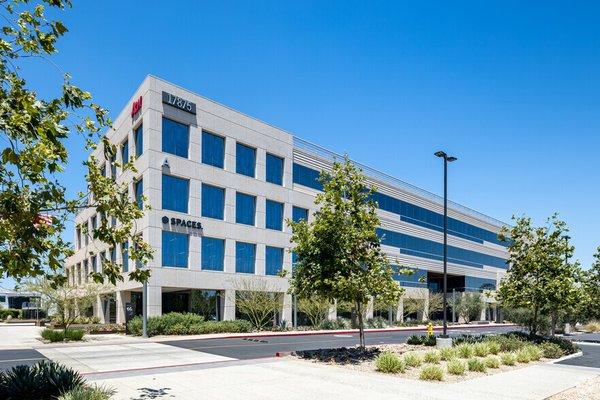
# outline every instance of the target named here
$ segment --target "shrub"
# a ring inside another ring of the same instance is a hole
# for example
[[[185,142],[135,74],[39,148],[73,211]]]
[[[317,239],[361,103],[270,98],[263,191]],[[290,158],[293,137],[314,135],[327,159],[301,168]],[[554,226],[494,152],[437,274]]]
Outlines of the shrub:
[[[321,323],[320,328],[321,329],[326,330],[330,330],[347,329],[351,328],[351,321],[345,318],[338,317],[336,320],[326,320]]]
[[[529,345],[525,347],[524,347],[523,351],[526,351],[529,355],[529,359],[532,361],[539,361],[543,355],[543,352],[538,346],[534,345]]]
[[[443,348],[439,350],[439,355],[440,353],[441,360],[448,361],[449,361],[457,357],[456,350],[455,348]]]
[[[51,342],[59,342],[67,340],[68,341],[81,341],[84,335],[84,331],[79,329],[67,329],[66,333],[65,335],[65,331],[61,330],[44,329],[41,333],[42,338]]]
[[[436,365],[428,365],[423,367],[420,373],[419,378],[419,379],[424,380],[433,380],[442,381],[444,376],[443,370],[438,366]]]
[[[416,335],[412,335],[407,339],[406,343],[412,345],[420,345],[423,343],[422,336]]]
[[[0,320],[5,320],[9,315],[13,318],[20,318],[22,315],[22,310],[16,309],[6,308],[8,309],[0,309]]]
[[[43,361],[39,363],[31,366],[19,365],[7,371],[0,372],[0,398],[17,400],[26,399],[52,399],[58,397],[61,393],[65,393],[84,385],[84,379],[76,372],[69,368],[53,362]]]
[[[484,363],[487,368],[490,368],[495,369],[499,368],[501,363],[500,359],[497,356],[491,355],[489,356],[488,356],[484,359]]]
[[[369,318],[366,322],[366,327],[369,328],[386,328],[388,325],[388,321],[385,319],[381,317],[376,317],[372,318]]]
[[[473,345],[464,343],[456,347],[457,351],[459,357],[464,358],[469,358],[473,356],[474,354],[474,349]]]
[[[384,352],[377,357],[375,361],[376,367],[377,370],[386,373],[397,373],[399,372],[404,373],[406,369],[406,363],[395,354],[391,352]]]
[[[67,329],[65,336],[65,340],[72,341],[81,341],[84,335],[84,331],[80,329]]]
[[[476,358],[472,358],[467,361],[469,371],[480,372],[485,372],[486,370],[486,366],[484,362],[480,359]]]
[[[481,342],[490,338],[483,335],[461,334],[453,339],[453,343],[457,346],[461,344],[466,343],[472,344]]]
[[[428,346],[436,346],[437,343],[435,335],[424,335],[423,338],[423,345]]]
[[[405,354],[404,359],[406,365],[410,367],[417,367],[421,365],[423,361],[421,356],[418,353],[412,352]]]
[[[501,347],[499,343],[496,341],[491,340],[487,342],[488,349],[490,354],[496,355],[501,351]]]
[[[595,321],[589,321],[585,326],[584,324],[583,330],[587,332],[600,332],[600,321],[593,320]]]
[[[425,353],[424,357],[424,361],[427,363],[438,364],[441,360],[441,356],[439,352],[435,350],[433,350]]]
[[[507,352],[508,351],[516,351],[524,347],[527,343],[526,341],[517,335],[510,333],[512,334],[499,335],[495,336],[492,340],[496,342],[500,345],[501,351]]]
[[[516,360],[520,363],[529,363],[531,360],[530,356],[530,352],[527,349],[523,348],[516,353]]]
[[[479,357],[484,357],[488,355],[490,353],[488,344],[485,342],[480,342],[482,343],[477,343],[473,345],[475,355]]]
[[[79,386],[72,390],[61,395],[57,400],[109,400],[116,392],[112,389],[100,386]]]
[[[465,363],[457,359],[451,360],[453,361],[448,362],[447,367],[448,373],[452,374],[453,375],[464,375],[466,368]]]
[[[505,352],[507,353],[501,353],[500,355],[501,361],[503,365],[512,366],[516,364],[516,357],[514,353],[510,352]]]
[[[576,344],[569,340],[564,338],[558,337],[551,337],[553,338],[549,338],[544,341],[546,343],[552,343],[557,345],[562,349],[565,354],[566,355],[573,354],[580,350],[579,349],[579,348]]]
[[[539,346],[542,351],[545,358],[554,359],[559,358],[564,356],[565,354],[564,350],[558,345],[555,343],[549,342],[545,342],[539,345]]]

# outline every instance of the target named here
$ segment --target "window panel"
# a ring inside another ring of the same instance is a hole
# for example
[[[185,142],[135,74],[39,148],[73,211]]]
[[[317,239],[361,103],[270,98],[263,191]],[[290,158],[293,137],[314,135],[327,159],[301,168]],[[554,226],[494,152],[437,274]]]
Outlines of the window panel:
[[[224,260],[225,240],[221,239],[206,237],[202,237],[201,247],[201,269],[203,270],[224,271]]]
[[[223,137],[215,135],[205,131],[202,131],[202,163],[214,166],[220,168],[224,168],[224,162],[225,140]]]
[[[128,242],[124,242],[121,246],[122,260],[122,268],[123,272],[128,272],[129,270],[129,266],[128,247],[129,247]]]
[[[173,176],[162,174],[162,209],[176,211],[186,213],[188,212],[189,182],[187,179],[178,178]]]
[[[266,271],[266,275],[278,275],[283,267],[283,259],[284,249],[278,247],[266,246],[265,263]]]
[[[238,223],[255,226],[255,218],[256,196],[248,195],[243,193],[237,192],[236,195],[236,223]]]
[[[188,125],[176,122],[164,117],[162,119],[162,151],[186,158],[188,157],[189,139],[189,129]]]
[[[162,267],[171,267],[188,268],[188,262],[189,236],[185,234],[166,231],[162,231]]]
[[[292,219],[294,222],[298,222],[302,220],[308,221],[308,214],[309,210],[305,208],[294,206],[293,205],[292,212]]]
[[[236,143],[236,173],[252,177],[255,177],[256,151],[254,148],[244,145],[240,143]]]
[[[121,148],[121,155],[122,163],[124,164],[128,162],[129,162],[129,147],[128,140],[126,140],[122,143]]]
[[[134,133],[135,151],[136,158],[139,158],[143,153],[143,125],[140,125],[139,127],[135,129]]]
[[[266,199],[266,228],[269,229],[281,231],[283,227],[282,225],[283,217],[283,212],[284,204],[274,201]]]
[[[266,181],[272,183],[279,185],[283,185],[283,179],[284,159],[280,157],[267,153],[266,158]]]
[[[299,164],[293,163],[293,182],[298,184],[318,190],[323,190],[323,186],[318,180],[320,172]]]
[[[201,210],[202,216],[212,218],[223,220],[224,216],[225,189],[206,184],[202,184],[201,195]]]
[[[137,204],[140,209],[143,209],[143,179],[139,179],[134,183],[134,187],[135,197]]]
[[[236,242],[236,273],[248,273],[253,274],[255,271],[255,261],[256,245],[251,243],[240,242]]]

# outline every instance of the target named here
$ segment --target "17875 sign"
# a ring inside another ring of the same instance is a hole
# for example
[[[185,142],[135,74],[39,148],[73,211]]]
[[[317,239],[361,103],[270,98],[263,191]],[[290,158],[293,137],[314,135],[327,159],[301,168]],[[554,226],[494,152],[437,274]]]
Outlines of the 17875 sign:
[[[196,114],[196,104],[190,101],[186,100],[182,98],[163,91],[162,94],[162,102],[170,105],[174,107],[190,113],[192,114]]]

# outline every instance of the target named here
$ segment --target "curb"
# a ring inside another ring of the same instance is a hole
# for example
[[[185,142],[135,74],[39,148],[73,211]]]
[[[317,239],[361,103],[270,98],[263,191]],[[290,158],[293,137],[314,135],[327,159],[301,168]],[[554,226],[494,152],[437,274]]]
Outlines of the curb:
[[[582,350],[572,354],[547,362],[549,364],[553,364],[566,360],[582,356],[583,354]]]

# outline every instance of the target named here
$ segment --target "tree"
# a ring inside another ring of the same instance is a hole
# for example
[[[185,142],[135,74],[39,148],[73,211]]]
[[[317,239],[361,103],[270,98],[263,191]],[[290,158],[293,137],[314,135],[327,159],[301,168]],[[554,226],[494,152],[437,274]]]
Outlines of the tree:
[[[47,57],[55,53],[58,39],[68,31],[62,21],[45,19],[45,8],[60,10],[71,6],[70,0],[45,0],[36,5],[29,0],[6,0],[0,2],[0,12],[5,22],[0,34],[0,136],[2,140],[0,171],[0,277],[9,277],[19,280],[26,277],[47,276],[53,280],[55,286],[64,283],[66,279],[61,270],[65,260],[72,252],[70,244],[61,238],[66,223],[78,210],[88,207],[94,208],[105,217],[92,236],[112,246],[131,241],[129,258],[145,263],[152,258],[152,249],[135,230],[135,221],[144,215],[127,193],[127,185],[119,184],[102,174],[100,162],[120,168],[134,170],[132,159],[122,165],[115,160],[116,146],[109,143],[101,131],[110,130],[111,122],[107,117],[107,111],[93,102],[91,94],[72,84],[70,76],[66,73],[59,95],[54,98],[42,98],[28,86],[21,72],[20,65],[23,59],[38,59],[42,62],[48,62]],[[67,196],[66,189],[60,182],[64,168],[68,161],[68,152],[64,142],[77,135],[84,138],[87,151],[94,150],[101,143],[103,161],[92,157],[84,163],[87,168],[87,191],[72,198]],[[104,264],[103,272],[92,273],[93,280],[100,282],[106,278],[113,283],[122,279],[120,265],[109,261]],[[129,273],[130,280],[146,281],[150,273],[146,270],[137,269]],[[117,225],[108,224],[108,218],[117,220]]]
[[[301,312],[305,314],[309,321],[312,327],[319,327],[328,316],[330,304],[327,300],[317,297],[312,297],[308,298],[298,298],[298,308]]]
[[[531,334],[538,333],[540,318],[545,315],[551,315],[551,332],[554,333],[560,312],[574,306],[579,301],[579,268],[578,263],[567,263],[565,258],[572,254],[573,248],[564,240],[569,228],[555,215],[548,219],[548,226],[534,227],[529,217],[514,218],[515,224],[510,228],[504,228],[499,235],[501,239],[508,240],[509,266],[507,273],[502,280],[498,292],[498,298],[504,307],[519,309],[523,308],[530,309],[532,313],[529,328]]]
[[[475,320],[479,320],[482,312],[485,306],[483,299],[481,294],[477,292],[471,293],[463,293],[456,298],[456,311],[460,317],[464,319],[467,324]]]
[[[419,298],[403,298],[403,308],[404,318],[411,314],[417,314],[425,311],[425,299]]]
[[[596,252],[594,255],[594,261],[590,269],[589,269],[582,274],[582,300],[580,303],[578,314],[579,315],[586,319],[600,319],[600,247],[598,247]]]
[[[63,328],[65,335],[69,327],[83,311],[89,309],[97,301],[97,296],[104,292],[108,291],[108,286],[95,283],[86,283],[78,286],[64,285],[56,286],[54,281],[47,278],[38,278],[27,284],[28,290],[40,294],[41,302],[41,307],[49,314],[53,312],[57,321]]]
[[[360,344],[364,348],[364,315],[367,302],[373,297],[380,297],[389,301],[397,300],[403,291],[393,277],[393,270],[386,256],[381,249],[381,240],[378,236],[376,230],[380,223],[376,210],[376,203],[369,198],[375,189],[366,185],[366,178],[346,156],[344,163],[334,162],[331,173],[321,172],[319,180],[323,185],[323,191],[316,196],[315,204],[320,208],[314,213],[314,220],[310,223],[304,220],[298,222],[288,221],[292,228],[291,242],[295,244],[294,252],[299,256],[291,282],[294,292],[301,297],[319,296],[330,300],[348,301],[354,304],[358,321]]]
[[[429,320],[433,320],[433,315],[438,312],[443,311],[444,309],[443,293],[437,293],[429,292],[428,307],[427,311]]]
[[[270,324],[274,324],[276,314],[282,307],[283,297],[283,293],[274,291],[266,282],[262,281],[239,280],[234,283],[235,291],[235,301],[236,309],[258,330],[263,330]]]

